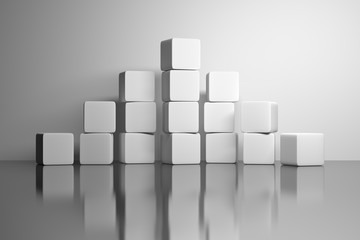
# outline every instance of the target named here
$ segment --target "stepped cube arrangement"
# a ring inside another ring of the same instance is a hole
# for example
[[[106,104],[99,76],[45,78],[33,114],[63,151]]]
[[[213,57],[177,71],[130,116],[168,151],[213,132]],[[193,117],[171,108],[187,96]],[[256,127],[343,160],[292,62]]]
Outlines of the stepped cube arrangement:
[[[199,130],[200,68],[200,39],[173,38],[161,42],[162,97],[163,109],[162,162],[170,164],[200,164],[201,142]],[[156,109],[155,96],[155,73],[150,71],[126,71],[119,74],[119,94],[120,102],[118,110],[119,115],[118,128],[120,132],[120,161],[124,163],[155,163],[155,155]],[[207,101],[204,106],[204,130],[206,134],[206,163],[235,163],[237,154],[237,135],[234,131],[235,111],[235,102],[239,101],[239,72],[211,72],[207,74],[206,85]],[[275,158],[275,133],[278,129],[278,103],[261,101],[248,101],[242,103],[241,112],[241,130],[244,134],[243,147],[243,163],[248,164],[274,164]],[[116,104],[112,101],[85,101],[84,106],[84,132],[80,136],[80,164],[111,164],[113,160],[113,134],[116,129]],[[280,138],[281,148],[281,163],[285,165],[305,166],[324,165],[324,136],[320,133],[283,133]],[[36,138],[36,163],[44,165],[65,165],[74,163],[74,137],[72,133],[37,133]]]
[[[84,104],[84,129],[85,133],[80,134],[80,164],[111,164],[113,161],[113,134],[116,129],[116,107],[115,102],[111,101],[86,101]]]
[[[162,79],[163,118],[163,131],[165,132],[162,136],[162,162],[170,164],[200,164],[200,146],[199,121],[199,100],[200,74],[198,70],[200,69],[200,40],[194,39],[188,39],[174,38],[161,42],[161,61]]]
[[[148,71],[126,71],[121,73],[119,79],[121,108],[121,112],[120,141],[120,161],[123,163],[154,163],[155,159],[155,144],[156,118],[155,88],[155,76],[154,72]]]
[[[204,130],[206,133],[206,162],[213,163],[236,163],[237,147],[237,135],[234,131],[235,105],[234,102],[239,101],[239,74],[236,72],[209,72],[206,81],[207,97],[207,101],[204,106]]]
[[[278,126],[278,103],[261,101],[249,101],[242,103],[241,113],[241,131],[244,132],[243,149],[243,160],[244,164],[274,164],[275,158],[275,137],[274,132],[277,132]]]

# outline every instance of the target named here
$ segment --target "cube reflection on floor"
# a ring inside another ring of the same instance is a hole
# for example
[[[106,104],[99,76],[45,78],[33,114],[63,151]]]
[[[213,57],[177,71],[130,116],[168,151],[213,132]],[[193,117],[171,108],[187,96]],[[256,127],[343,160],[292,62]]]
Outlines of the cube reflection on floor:
[[[182,133],[176,133],[172,134],[162,134],[162,159],[164,163],[173,164],[200,164],[200,134],[196,133],[192,134]]]
[[[80,164],[111,164],[113,161],[113,135],[109,133],[96,133],[92,134],[80,134]]]
[[[36,161],[38,164],[49,165],[55,165],[74,164],[74,137],[72,133],[40,133],[36,135]]]
[[[323,134],[319,133],[284,133],[280,135],[281,148],[280,153],[280,159],[282,164],[291,165],[301,166],[322,165],[324,164],[324,138]]]
[[[155,134],[135,133],[120,133],[120,161],[123,163],[155,163]]]
[[[237,134],[235,133],[214,133],[210,134],[206,134],[206,162],[221,163],[235,163],[237,158]]]

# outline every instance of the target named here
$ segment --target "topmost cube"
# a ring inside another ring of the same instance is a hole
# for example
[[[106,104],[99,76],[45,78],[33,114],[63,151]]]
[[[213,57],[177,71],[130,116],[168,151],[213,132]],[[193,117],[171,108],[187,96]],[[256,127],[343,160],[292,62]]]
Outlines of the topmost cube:
[[[199,39],[172,38],[172,39],[165,40],[161,42],[161,71],[176,70],[200,70],[201,47]]]

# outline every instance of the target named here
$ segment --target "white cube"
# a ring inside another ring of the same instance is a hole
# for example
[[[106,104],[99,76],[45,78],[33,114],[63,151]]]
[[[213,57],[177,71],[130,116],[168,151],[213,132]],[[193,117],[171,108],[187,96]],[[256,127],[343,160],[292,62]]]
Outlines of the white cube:
[[[200,69],[200,57],[201,59],[200,48],[201,50],[200,40],[196,39],[174,38],[172,39],[165,40],[161,42],[161,70],[163,71],[179,69],[182,70],[188,69],[189,70],[195,70]]]
[[[194,101],[199,101],[200,91],[200,75],[199,71],[172,70],[168,71],[162,73],[162,95],[163,101],[191,101],[196,102]]]
[[[74,137],[72,133],[38,133],[36,136],[36,161],[38,164],[49,165],[53,165],[74,164]]]
[[[194,133],[199,131],[199,106],[198,102],[169,102],[163,104],[163,115],[164,119],[163,123],[164,131],[168,133],[176,133],[181,132],[190,133]]]
[[[206,162],[211,163],[234,163],[236,162],[237,150],[237,134],[235,133],[214,133],[212,134],[206,134]]]
[[[248,133],[266,133],[277,132],[278,128],[278,107],[277,103],[273,102],[259,101],[250,101],[246,102],[243,102],[241,108],[241,131]]]
[[[243,160],[244,164],[274,164],[275,158],[275,134],[265,134],[249,133],[245,133],[243,141]]]
[[[108,133],[96,133],[92,134],[80,134],[80,164],[111,164],[113,161],[113,135]]]
[[[155,73],[151,71],[125,71],[119,75],[119,89],[120,101],[124,102],[133,101],[155,101]]]
[[[281,164],[300,166],[317,165],[324,165],[324,137],[322,133],[284,133],[280,135],[280,142],[281,146],[280,154]]]
[[[137,132],[154,133],[156,130],[156,102],[130,102],[128,103],[124,103],[120,104],[120,108],[121,114],[120,112],[121,119],[120,128],[119,126],[121,132]]]
[[[211,72],[207,74],[206,83],[206,87],[207,101],[214,102],[234,102],[239,101],[239,72]]]
[[[162,160],[164,163],[173,164],[200,164],[200,154],[201,150],[200,139],[200,134],[173,133],[175,134],[162,134],[162,151],[163,155]]]
[[[120,161],[124,163],[154,163],[155,159],[155,138],[154,134],[132,133],[120,133]]]
[[[116,107],[115,102],[111,101],[86,101],[84,104],[84,132],[88,133],[92,133],[103,132],[111,133],[115,132],[116,128]]]
[[[206,102],[204,105],[204,131],[207,132],[233,132],[234,130],[234,124],[235,110],[234,103],[212,103]]]

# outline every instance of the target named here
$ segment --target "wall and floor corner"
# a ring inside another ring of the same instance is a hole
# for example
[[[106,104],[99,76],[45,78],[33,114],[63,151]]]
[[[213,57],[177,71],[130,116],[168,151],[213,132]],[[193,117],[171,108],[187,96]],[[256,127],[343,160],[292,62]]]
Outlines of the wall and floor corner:
[[[82,1],[76,0],[68,1],[17,0],[0,2],[0,160],[35,160],[35,133],[40,132],[74,132],[76,152],[79,153],[79,136],[82,131],[82,114],[83,102],[87,100],[105,100],[118,101],[118,74],[126,70],[148,70],[156,72],[157,107],[159,116],[161,112],[160,75],[160,41],[173,37],[186,37],[200,39],[202,43],[201,90],[201,102],[205,102],[205,74],[211,71],[238,71],[240,75],[240,100],[267,100],[279,103],[279,132],[323,132],[325,136],[325,160],[360,160],[360,97],[359,93],[360,77],[360,2],[333,0],[293,1],[273,0],[237,1],[233,0],[219,2],[199,1]],[[157,129],[161,129],[161,117],[159,117]],[[236,130],[240,132],[239,124]]]

